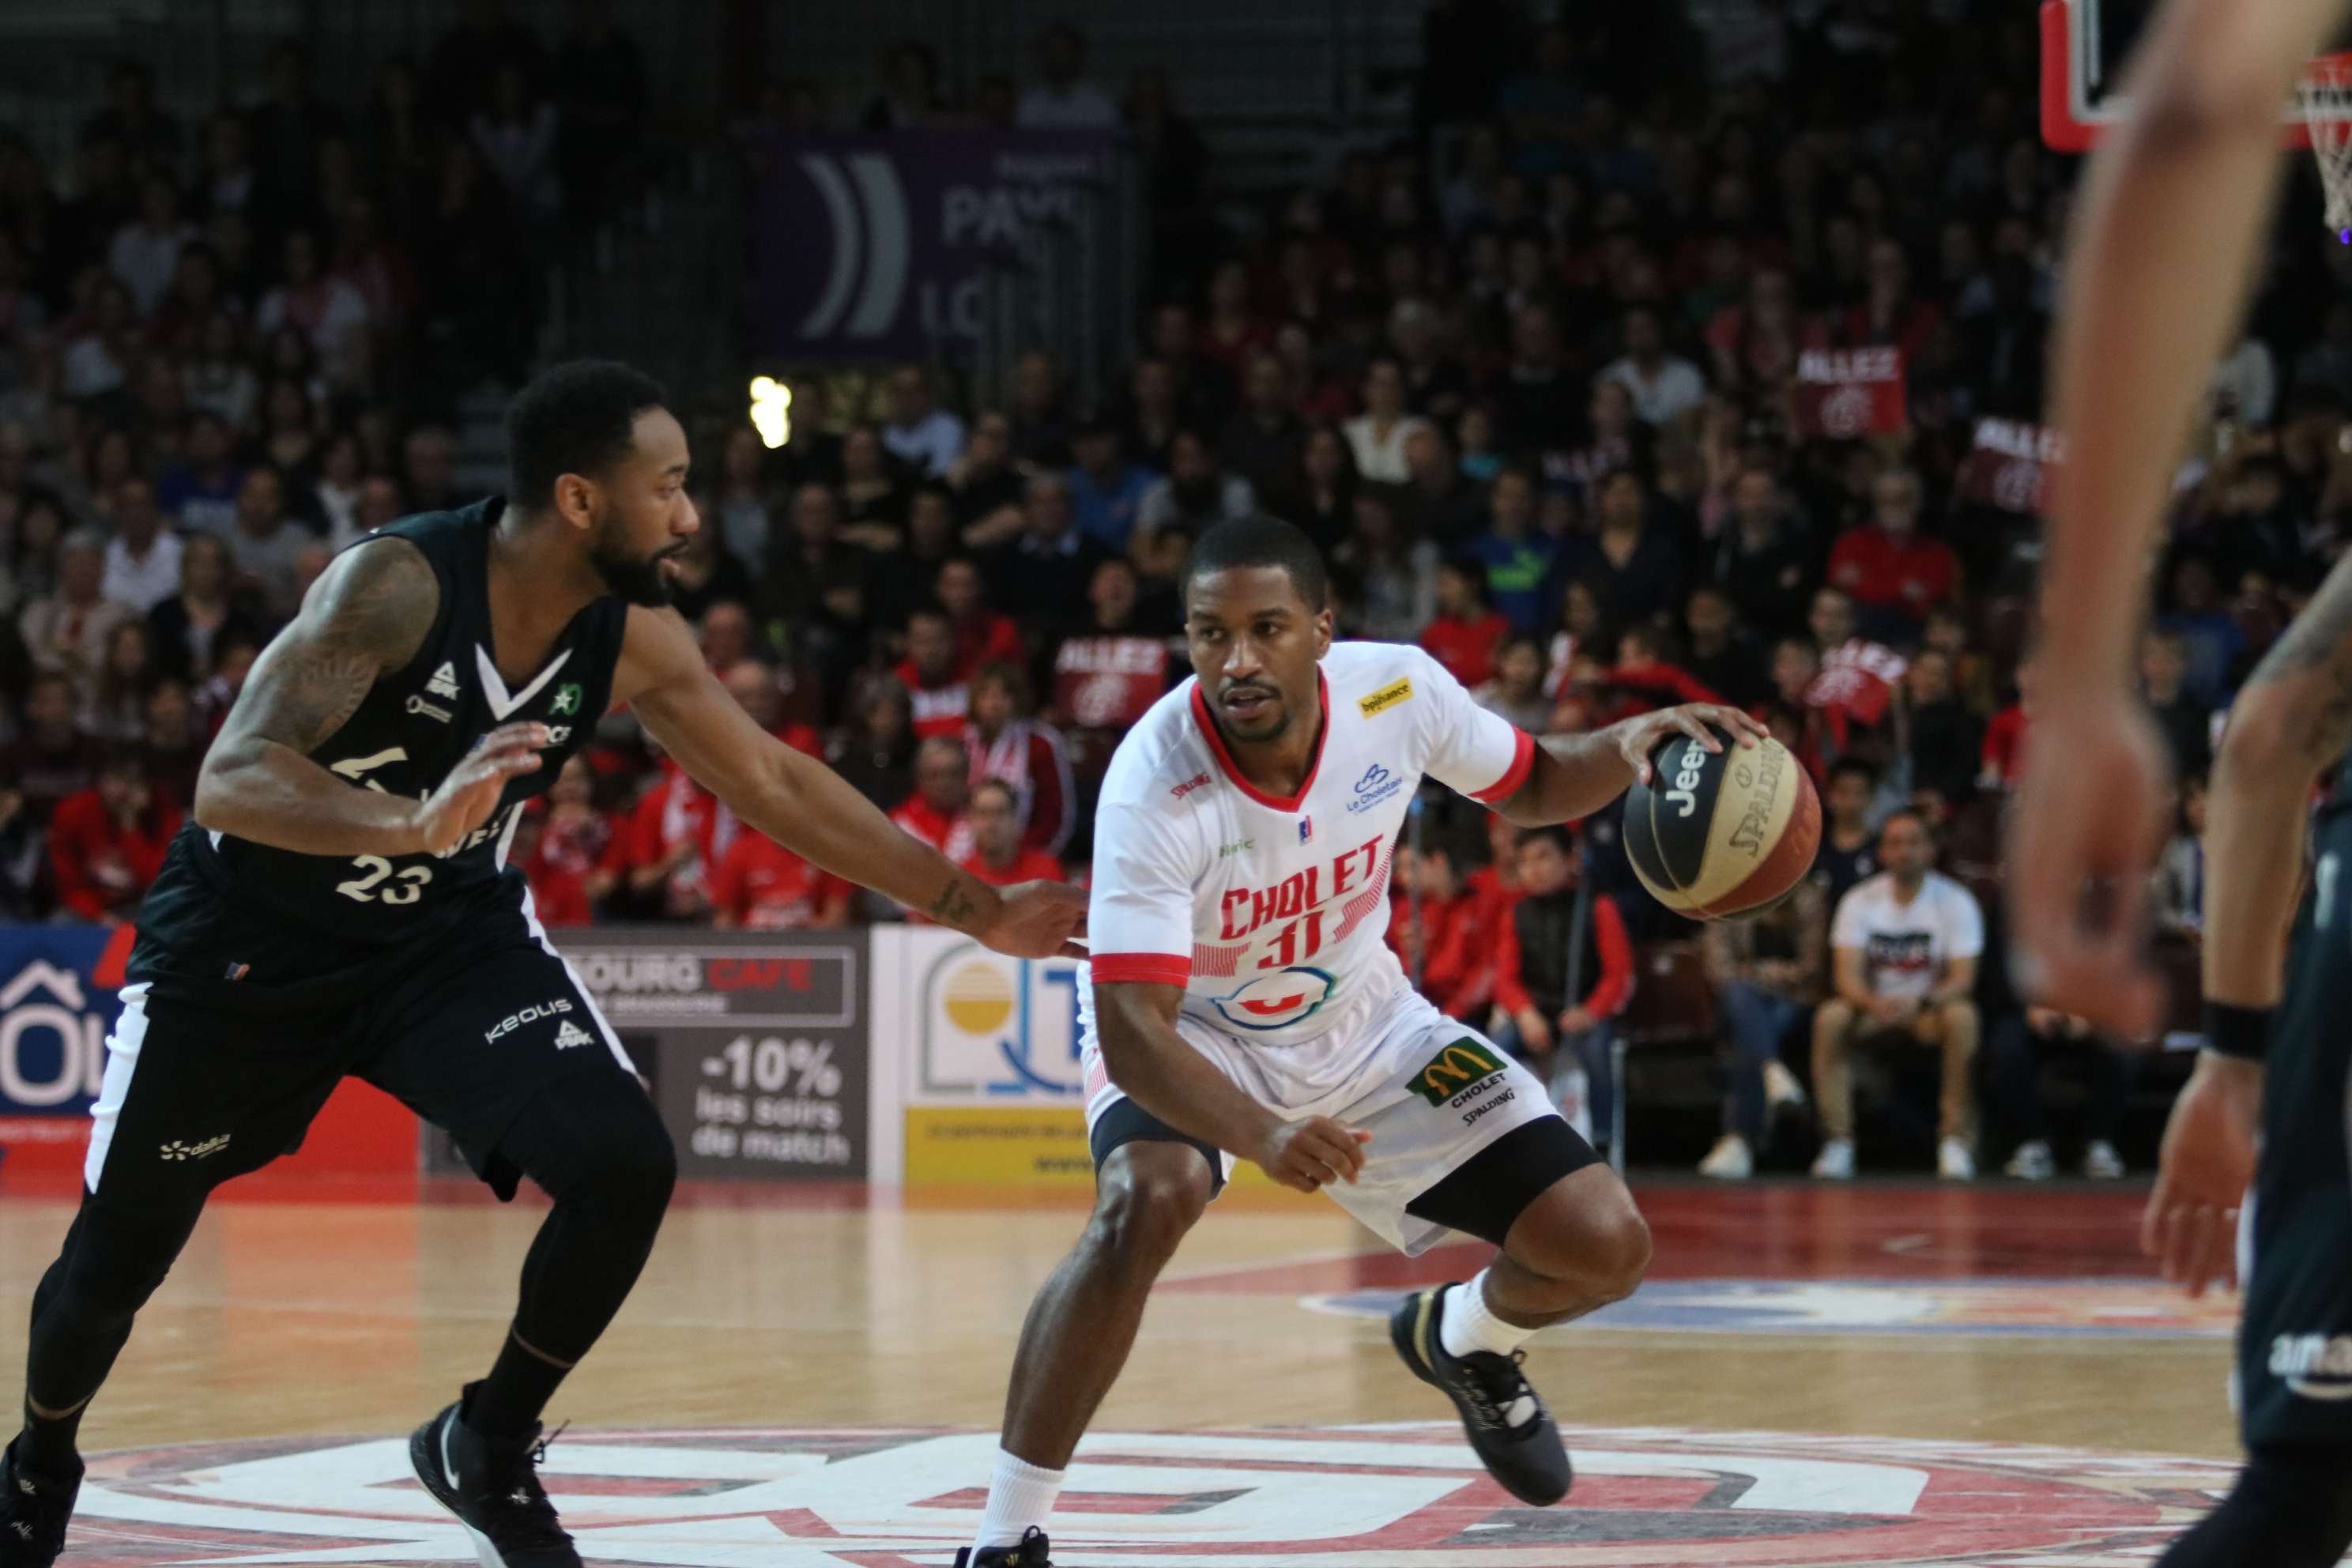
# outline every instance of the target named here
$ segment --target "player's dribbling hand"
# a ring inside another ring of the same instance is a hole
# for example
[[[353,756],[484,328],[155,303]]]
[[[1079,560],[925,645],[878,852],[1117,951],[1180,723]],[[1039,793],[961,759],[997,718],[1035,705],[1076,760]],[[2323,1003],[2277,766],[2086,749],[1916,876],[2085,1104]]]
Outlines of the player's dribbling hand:
[[[1661,710],[1622,721],[1615,728],[1620,752],[1632,767],[1638,783],[1651,784],[1650,754],[1674,734],[1686,735],[1700,742],[1708,751],[1719,752],[1724,748],[1717,731],[1727,731],[1741,746],[1752,746],[1769,737],[1769,731],[1752,717],[1738,710],[1715,704],[1694,703]]]
[[[1087,952],[1073,939],[1082,935],[1088,902],[1087,891],[1063,883],[1037,880],[1008,886],[1000,891],[1000,912],[992,922],[971,933],[990,948],[1008,955],[1030,959],[1062,957],[1086,959]]]
[[[1355,1183],[1364,1163],[1363,1146],[1370,1142],[1372,1133],[1346,1128],[1329,1118],[1316,1116],[1297,1121],[1278,1123],[1267,1135],[1255,1158],[1270,1177],[1280,1184],[1303,1192],[1314,1192],[1334,1181]]]
[[[2164,1279],[2185,1287],[2191,1298],[2200,1295],[2209,1282],[2236,1285],[2235,1237],[2239,1211],[2254,1173],[2256,1128],[2263,1072],[2259,1063],[2204,1053],[2172,1108],[2162,1142],[2158,1179],[2144,1212],[2140,1237],[2143,1252],[2159,1260]]]
[[[547,727],[535,721],[523,721],[491,730],[418,807],[415,825],[421,852],[442,855],[490,819],[510,779],[541,767],[540,750],[551,743]]]
[[[2148,879],[2169,827],[2169,762],[2159,735],[2136,699],[2119,692],[2112,698],[2045,708],[2035,716],[2036,731],[2063,742],[2031,747],[2009,836],[2007,884],[2013,927],[2012,971],[2029,998],[2130,1039],[2145,1038],[2161,1020],[2165,1001],[2161,982],[2144,958]],[[2087,908],[2084,889],[2100,883],[2105,895]]]

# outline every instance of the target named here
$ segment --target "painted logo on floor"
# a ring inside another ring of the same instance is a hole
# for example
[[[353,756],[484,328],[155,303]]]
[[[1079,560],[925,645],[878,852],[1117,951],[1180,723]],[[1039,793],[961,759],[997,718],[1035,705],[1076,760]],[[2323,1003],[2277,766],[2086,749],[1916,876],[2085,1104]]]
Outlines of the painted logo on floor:
[[[2144,1338],[2226,1338],[2234,1334],[2239,1316],[2236,1298],[2219,1294],[2193,1301],[2160,1281],[2126,1279],[2072,1280],[1708,1280],[1648,1281],[1634,1296],[1580,1320],[1572,1328],[1717,1332]],[[1304,1298],[1312,1310],[1385,1320],[1404,1291],[1369,1290]]]
[[[1997,1560],[2095,1566],[2142,1563],[2228,1487],[2232,1463],[2012,1446],[1642,1428],[1571,1428],[1568,1435],[1580,1479],[1566,1504],[1544,1510],[1517,1506],[1486,1476],[1450,1423],[1092,1436],[1080,1448],[1053,1527],[1055,1560],[1068,1568],[1211,1563],[1289,1568],[1376,1562],[1389,1568],[1671,1568],[1676,1564],[1985,1563]],[[712,1568],[854,1568],[946,1563],[976,1526],[996,1441],[993,1434],[834,1428],[572,1433],[551,1447],[541,1475],[587,1560]],[[404,1438],[215,1443],[93,1458],[69,1541],[71,1565],[469,1562],[473,1547],[412,1479]]]

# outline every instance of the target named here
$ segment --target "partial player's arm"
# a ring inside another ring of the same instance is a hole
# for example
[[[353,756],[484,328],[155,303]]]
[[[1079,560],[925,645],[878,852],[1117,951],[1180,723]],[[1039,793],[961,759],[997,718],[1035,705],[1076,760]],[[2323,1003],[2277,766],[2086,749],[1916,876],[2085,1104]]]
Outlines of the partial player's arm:
[[[676,613],[632,606],[614,683],[614,699],[630,704],[646,730],[693,776],[748,824],[820,868],[862,884],[1007,953],[1034,959],[1063,952],[1085,913],[1085,894],[1059,884],[1028,883],[998,892],[901,829],[823,763],[801,753],[759,729],[708,669],[692,637]]]
[[[1320,1116],[1289,1122],[1249,1098],[1176,1032],[1183,990],[1177,985],[1141,982],[1105,983],[1094,985],[1097,1025],[1104,1066],[1115,1084],[1139,1105],[1168,1125],[1257,1163],[1277,1182],[1300,1191],[1314,1191],[1334,1180],[1356,1181],[1370,1136]]]
[[[2164,751],[2130,689],[2131,651],[2145,612],[2147,571],[2181,447],[2212,368],[2240,318],[2279,181],[2279,113],[2299,74],[2346,8],[2346,0],[2170,0],[2154,23],[2129,71],[2134,112],[2091,160],[2063,270],[2067,295],[2058,319],[2053,421],[2068,445],[2053,479],[2042,600],[2041,729],[2067,735],[2065,746],[2038,748],[2028,761],[2009,858],[2020,977],[2028,991],[2052,1005],[2134,1036],[2153,1026],[2161,1007],[2160,986],[2141,958],[2147,879],[2167,828]],[[2109,883],[2116,896],[2085,908],[2082,889],[2094,878]]]
[[[499,729],[424,802],[353,786],[309,757],[347,721],[382,675],[406,666],[431,630],[438,607],[438,584],[431,566],[414,545],[395,536],[345,551],[313,584],[298,616],[261,654],[201,769],[193,806],[200,826],[283,849],[324,856],[438,854],[488,818],[510,777],[537,769],[545,730],[530,722]]]
[[[2234,705],[2216,758],[2208,809],[2203,988],[2211,1016],[2209,1031],[2225,1049],[2204,1049],[2167,1123],[2158,1182],[2143,1217],[2142,1247],[2162,1261],[2164,1275],[2197,1294],[2210,1279],[2233,1283],[2235,1215],[2252,1176],[2263,1073],[2260,1055],[2268,1015],[2281,996],[2289,929],[2304,880],[2305,840],[2312,789],[2322,773],[2352,742],[2352,555],[2339,562],[2310,605],[2258,666]]]

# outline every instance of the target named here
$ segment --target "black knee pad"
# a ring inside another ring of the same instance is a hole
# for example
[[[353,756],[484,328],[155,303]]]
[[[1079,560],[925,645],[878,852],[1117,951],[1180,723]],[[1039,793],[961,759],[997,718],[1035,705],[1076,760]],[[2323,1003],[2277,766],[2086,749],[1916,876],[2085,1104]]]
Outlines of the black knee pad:
[[[499,1142],[499,1152],[559,1202],[575,1201],[620,1209],[651,1209],[656,1217],[669,1199],[678,1172],[674,1145],[650,1098],[636,1082],[615,1072],[580,1071],[552,1082],[530,1101]]]
[[[134,1313],[163,1281],[201,1215],[202,1198],[184,1208],[134,1208],[86,1194],[53,1269],[58,1293],[69,1297],[74,1311],[104,1315]]]

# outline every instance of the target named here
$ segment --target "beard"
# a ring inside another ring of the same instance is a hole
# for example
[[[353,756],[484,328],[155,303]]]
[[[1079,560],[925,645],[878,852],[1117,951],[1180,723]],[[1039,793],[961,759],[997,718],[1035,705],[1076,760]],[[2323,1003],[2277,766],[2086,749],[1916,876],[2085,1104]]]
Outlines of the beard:
[[[590,554],[590,561],[610,592],[628,604],[652,608],[667,607],[673,601],[674,584],[662,564],[686,548],[683,541],[643,557],[629,554],[625,541],[626,525],[616,511],[602,519]]]

